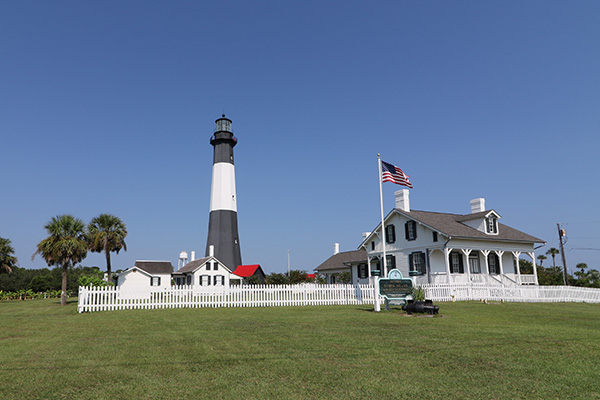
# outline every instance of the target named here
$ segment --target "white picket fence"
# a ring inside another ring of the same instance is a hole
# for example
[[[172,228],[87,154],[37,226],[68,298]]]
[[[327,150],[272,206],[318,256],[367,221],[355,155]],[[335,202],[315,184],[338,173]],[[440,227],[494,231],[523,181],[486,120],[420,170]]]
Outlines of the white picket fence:
[[[114,287],[79,287],[78,312],[90,312],[114,310],[136,309],[220,307],[254,307],[332,305],[374,304],[374,288],[370,285],[332,285],[303,284],[299,285],[257,285],[222,287],[217,286],[207,287],[175,287],[154,291],[126,292]],[[481,284],[432,284],[420,286],[425,290],[426,298],[439,302],[478,300],[520,302],[577,302],[600,303],[600,289],[565,286],[496,286]],[[379,298],[381,304],[384,298]]]
[[[374,304],[374,290],[372,285],[332,285],[302,284],[300,285],[260,285],[196,287],[185,286],[153,291],[128,292],[122,291],[115,287],[79,287],[78,312],[88,312],[130,309],[185,308],[212,307],[262,307],[285,306],[330,305]]]
[[[577,302],[600,303],[600,289],[569,286],[545,286],[525,285],[495,286],[479,284],[431,284],[422,286],[426,293],[426,297],[435,301],[454,301],[477,300],[499,301],[522,302]]]

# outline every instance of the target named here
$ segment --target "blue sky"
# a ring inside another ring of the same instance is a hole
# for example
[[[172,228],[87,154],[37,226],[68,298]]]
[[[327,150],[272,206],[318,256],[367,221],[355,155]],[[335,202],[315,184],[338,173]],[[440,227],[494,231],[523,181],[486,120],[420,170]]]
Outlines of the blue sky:
[[[129,230],[128,251],[113,256],[113,269],[132,267],[136,259],[171,260],[176,267],[180,250],[204,252],[207,236],[212,154],[209,140],[216,120],[223,112],[231,119],[239,144],[235,147],[239,229],[243,262],[262,264],[267,273],[287,271],[287,253],[290,249],[292,268],[312,270],[332,254],[335,241],[346,251],[358,247],[362,232],[373,230],[379,219],[377,153],[412,176],[411,205],[412,209],[468,214],[470,199],[481,197],[502,216],[502,222],[547,241],[547,247],[558,247],[557,221],[567,229],[566,257],[571,270],[580,261],[600,269],[598,155],[600,140],[600,3],[596,1],[391,1],[387,2],[162,1],[22,1],[0,3],[0,103],[1,165],[0,235],[12,240],[21,267],[45,268],[43,259],[30,260],[37,243],[46,236],[42,226],[57,214],[71,213],[87,222],[102,212],[122,217]],[[401,187],[387,182],[384,186],[385,212],[394,207],[393,192]],[[105,266],[102,255],[90,254],[83,264]]]

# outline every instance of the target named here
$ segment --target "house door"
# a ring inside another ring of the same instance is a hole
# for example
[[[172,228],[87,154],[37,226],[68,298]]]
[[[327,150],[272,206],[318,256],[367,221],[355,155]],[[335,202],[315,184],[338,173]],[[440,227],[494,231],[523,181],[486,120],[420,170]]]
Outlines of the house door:
[[[470,272],[476,274],[482,273],[481,272],[478,255],[476,252],[475,254],[471,253],[469,256],[469,264]]]

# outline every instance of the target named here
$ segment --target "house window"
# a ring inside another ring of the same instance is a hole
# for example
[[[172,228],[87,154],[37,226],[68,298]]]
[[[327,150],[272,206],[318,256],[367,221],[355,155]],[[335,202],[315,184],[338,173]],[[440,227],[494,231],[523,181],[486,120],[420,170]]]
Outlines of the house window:
[[[415,240],[417,237],[416,222],[414,221],[408,221],[405,225],[405,230],[406,240],[410,240],[408,241]]]
[[[437,242],[438,240],[438,232],[435,232],[434,230],[433,235],[433,242]]]
[[[464,273],[463,258],[461,253],[455,252],[451,252],[449,258],[450,256],[450,267],[451,273]]]
[[[480,265],[479,260],[479,254],[476,252],[472,252],[469,256],[469,269],[471,273],[477,274],[481,273]]]
[[[213,270],[217,271],[218,269],[218,263],[214,262],[216,263],[213,263]]]
[[[214,285],[217,286],[223,286],[224,284],[224,276],[222,275],[215,275],[214,278]]]
[[[497,254],[491,252],[488,256],[488,261],[489,273],[492,274],[500,274],[500,269],[499,260]]]
[[[151,277],[151,286],[160,286],[161,280],[161,278],[159,277]]]
[[[186,283],[187,285],[191,285],[192,283],[192,277],[191,275],[187,275],[186,278]]]
[[[498,234],[497,218],[493,217],[489,217],[487,218],[486,219],[486,223],[487,233],[490,234]]]
[[[371,243],[371,250],[374,251],[375,249],[375,243],[373,240]]]
[[[359,264],[357,268],[358,270],[358,276],[361,280],[362,279],[368,278],[367,268],[367,264]]]
[[[416,252],[409,254],[409,275],[422,275],[426,273],[425,253],[421,252]]]
[[[391,271],[390,270],[395,268],[396,266],[396,259],[394,255],[386,255],[386,259],[387,271]]]
[[[211,270],[211,263],[206,263],[205,267],[207,271]]]
[[[210,275],[201,275],[199,278],[199,282],[201,286],[209,286],[211,283]]]
[[[387,243],[395,243],[396,239],[395,238],[395,226],[393,225],[388,225],[385,230],[386,242]]]

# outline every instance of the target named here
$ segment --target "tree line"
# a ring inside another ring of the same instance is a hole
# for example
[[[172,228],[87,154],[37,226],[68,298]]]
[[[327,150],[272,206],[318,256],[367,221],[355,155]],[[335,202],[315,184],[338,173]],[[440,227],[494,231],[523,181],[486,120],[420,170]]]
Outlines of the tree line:
[[[94,218],[86,225],[83,220],[67,214],[54,217],[44,226],[48,236],[39,243],[32,257],[41,256],[49,266],[56,266],[60,270],[61,288],[61,305],[66,305],[69,282],[69,271],[73,273],[76,265],[86,258],[89,251],[93,252],[104,253],[106,257],[108,281],[112,281],[110,255],[113,251],[118,254],[120,250],[127,250],[125,240],[127,233],[126,225],[120,218],[109,214],[102,214]],[[18,270],[20,275],[26,275],[17,265],[17,260],[14,256],[14,250],[9,239],[0,238],[0,270],[11,274]],[[31,279],[38,279],[33,285],[51,284],[55,272],[46,271]],[[28,286],[32,286],[31,280]]]
[[[538,277],[538,281],[539,285],[563,285],[565,281],[564,278],[564,267],[556,265],[556,256],[560,254],[560,250],[556,248],[552,247],[543,254],[538,255],[539,265],[535,264]],[[579,263],[575,266],[577,270],[574,274],[574,276],[567,273],[567,281],[569,285],[574,286],[600,288],[600,272],[595,269],[589,269],[586,263]],[[522,273],[529,274],[533,274],[533,262],[526,260],[519,260],[519,266]],[[543,267],[543,262],[548,259],[547,255],[552,258],[552,267]]]

